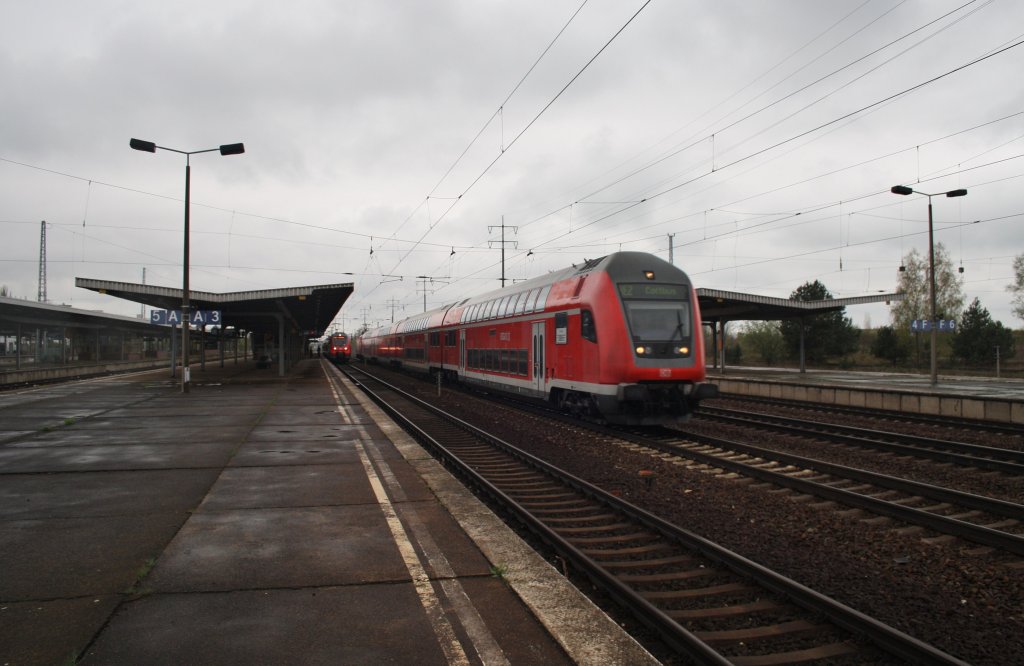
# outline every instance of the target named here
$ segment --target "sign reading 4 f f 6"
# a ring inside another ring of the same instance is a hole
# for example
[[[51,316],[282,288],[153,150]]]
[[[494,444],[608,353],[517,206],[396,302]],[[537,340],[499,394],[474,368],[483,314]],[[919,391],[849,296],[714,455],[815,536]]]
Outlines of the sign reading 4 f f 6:
[[[193,310],[189,312],[190,324],[199,326],[208,325],[221,325],[221,311],[217,310],[210,311],[200,310]],[[151,313],[151,323],[159,325],[181,325],[182,317],[180,310],[153,310]]]
[[[947,332],[952,333],[956,332],[956,324],[954,320],[939,320],[935,321],[925,320],[913,320],[911,323],[911,332],[930,332],[934,327],[939,333]]]

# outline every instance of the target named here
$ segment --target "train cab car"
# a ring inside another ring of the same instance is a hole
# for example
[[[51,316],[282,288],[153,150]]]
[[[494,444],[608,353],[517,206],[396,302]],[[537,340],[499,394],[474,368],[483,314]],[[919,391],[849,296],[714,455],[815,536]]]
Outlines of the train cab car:
[[[684,421],[702,399],[717,396],[717,387],[706,383],[702,329],[695,291],[684,271],[647,253],[620,252],[440,308],[369,333],[358,344],[368,358],[430,373],[443,373],[448,379],[486,386],[490,389],[543,399],[577,416],[616,423],[648,425]]]
[[[349,361],[351,354],[351,346],[349,336],[343,333],[330,335],[326,346],[324,355],[330,360],[335,363],[344,363]]]

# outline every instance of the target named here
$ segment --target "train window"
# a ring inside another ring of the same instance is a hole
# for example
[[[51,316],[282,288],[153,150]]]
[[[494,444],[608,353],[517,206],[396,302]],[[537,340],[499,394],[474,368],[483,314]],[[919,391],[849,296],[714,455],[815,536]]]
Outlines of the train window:
[[[546,301],[551,288],[551,286],[549,285],[542,288],[533,307],[533,312],[543,311],[546,305]]]
[[[581,335],[584,339],[594,343],[597,343],[597,335],[595,322],[592,312],[588,310],[581,310]]]
[[[522,293],[519,301],[516,308],[516,314],[523,314],[526,310],[528,301],[532,292],[528,291]]]
[[[676,302],[670,301],[637,301],[625,301],[628,321],[634,341],[686,341],[690,335],[691,320],[689,311]]]
[[[503,317],[511,313],[509,311],[509,306],[511,301],[512,295],[503,298],[499,307],[499,311],[498,316]]]
[[[507,314],[511,316],[517,313],[518,302],[521,300],[521,293],[517,293],[512,295],[507,310]]]
[[[524,376],[528,376],[528,350],[523,349],[517,351],[518,357],[518,367],[517,374]]]
[[[487,312],[487,319],[494,319],[497,315],[497,307],[499,303],[499,299],[495,299],[489,302]]]
[[[526,300],[526,305],[524,311],[525,313],[529,313],[534,311],[534,307],[536,299],[539,294],[540,290],[539,288],[530,291],[527,295]]]
[[[440,346],[440,332],[430,332],[429,335],[429,346],[434,347]]]

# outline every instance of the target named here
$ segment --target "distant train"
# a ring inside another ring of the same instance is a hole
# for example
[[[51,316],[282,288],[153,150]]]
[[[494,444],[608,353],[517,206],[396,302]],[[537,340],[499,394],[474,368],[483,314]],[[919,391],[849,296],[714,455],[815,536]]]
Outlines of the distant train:
[[[686,273],[665,261],[647,253],[620,252],[424,313],[366,333],[355,340],[356,357],[433,374],[440,373],[449,381],[458,381],[545,400],[574,415],[621,424],[650,425],[684,421],[702,399],[718,396],[717,386],[706,382],[700,313],[694,288]]]
[[[322,351],[325,357],[335,363],[345,363],[349,361],[351,354],[351,343],[348,335],[343,333],[338,333],[330,336]]]

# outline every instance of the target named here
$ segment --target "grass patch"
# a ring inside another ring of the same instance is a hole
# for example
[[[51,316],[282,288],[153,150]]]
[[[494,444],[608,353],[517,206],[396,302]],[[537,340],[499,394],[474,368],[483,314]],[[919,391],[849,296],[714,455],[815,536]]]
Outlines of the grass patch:
[[[134,596],[141,596],[151,593],[146,589],[140,588],[141,582],[145,579],[156,564],[156,557],[149,557],[137,571],[135,580],[125,593]]]

